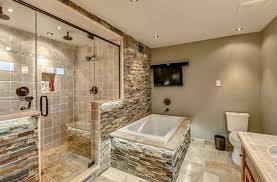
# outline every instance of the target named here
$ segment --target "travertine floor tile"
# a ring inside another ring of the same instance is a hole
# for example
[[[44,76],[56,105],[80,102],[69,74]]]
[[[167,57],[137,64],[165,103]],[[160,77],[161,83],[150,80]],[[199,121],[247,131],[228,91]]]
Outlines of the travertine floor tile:
[[[203,179],[204,169],[204,165],[197,163],[185,160],[184,161],[183,163],[179,174],[183,175],[198,176],[199,178],[201,175]]]
[[[91,160],[73,153],[71,152],[67,149],[67,145],[64,145],[45,151],[42,152],[42,177],[41,177],[43,182],[59,182],[68,181],[77,175],[82,173],[83,172],[87,169],[88,164]]]
[[[220,181],[221,182],[234,182],[235,180],[235,176],[233,174],[233,169],[231,165],[227,165],[223,163],[221,163],[214,161],[206,161],[205,164],[205,172],[207,172],[211,174],[213,174],[219,177]]]
[[[113,181],[112,181],[109,179],[103,176],[100,176],[93,181],[95,182],[115,182]]]
[[[219,177],[213,174],[205,172],[204,174],[204,178],[203,182],[219,182]]]
[[[125,179],[127,175],[132,175],[125,172],[112,167],[111,167],[100,176],[102,176],[106,178],[114,181],[115,182],[121,182]]]

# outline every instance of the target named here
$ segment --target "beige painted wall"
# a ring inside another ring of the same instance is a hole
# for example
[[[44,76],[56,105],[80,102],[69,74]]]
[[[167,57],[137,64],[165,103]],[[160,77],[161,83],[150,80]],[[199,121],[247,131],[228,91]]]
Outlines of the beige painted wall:
[[[250,131],[261,131],[260,100],[261,66],[261,60],[260,47],[261,37],[259,33],[248,34],[211,40],[160,48],[152,49],[152,64],[166,63],[190,60],[191,65],[187,68],[183,68],[184,78],[184,87],[173,87],[169,88],[153,87],[152,81],[152,113],[164,113],[165,107],[162,100],[167,97],[171,98],[172,102],[170,109],[169,115],[178,115],[182,116],[191,115],[193,119],[191,128],[193,137],[212,139],[214,134],[221,134],[227,136],[226,127],[225,111],[230,111],[249,112],[251,116],[249,125]],[[215,87],[216,80],[222,80],[222,87]]]
[[[262,33],[262,58],[263,62],[262,67],[263,71],[261,89],[261,103],[263,124],[263,128],[265,133],[277,135],[277,18],[275,18],[264,30]]]

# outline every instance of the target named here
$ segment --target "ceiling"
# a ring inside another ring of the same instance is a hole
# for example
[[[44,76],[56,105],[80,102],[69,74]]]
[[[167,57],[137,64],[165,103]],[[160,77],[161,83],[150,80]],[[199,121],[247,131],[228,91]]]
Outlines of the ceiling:
[[[172,45],[216,38],[234,35],[261,31],[277,14],[277,0],[140,0],[134,3],[129,0],[71,0],[85,9],[89,11],[142,42],[152,48]],[[239,32],[235,31],[239,27],[243,27],[243,31]],[[156,34],[160,37],[157,39],[153,38]]]
[[[35,6],[53,14],[67,21],[83,28],[89,31],[105,38],[119,44],[120,36],[113,32],[105,28],[101,25],[97,23],[92,21],[73,10],[65,6],[61,3],[56,0],[47,0],[47,2],[44,0],[25,0],[25,2],[29,3]],[[88,38],[86,33],[72,27],[40,13],[37,13],[37,34],[43,37],[70,44],[80,46],[91,44],[92,40]],[[10,0],[0,0],[0,4],[3,8],[3,12],[10,17],[9,21],[0,20],[0,24],[4,25],[32,33],[35,33],[35,29],[36,25],[35,20],[35,12],[32,10]],[[73,40],[69,41],[63,39],[68,31]],[[13,9],[12,13],[8,11],[9,8]],[[48,35],[47,32],[53,33],[55,35]],[[57,28],[60,27],[60,29]]]

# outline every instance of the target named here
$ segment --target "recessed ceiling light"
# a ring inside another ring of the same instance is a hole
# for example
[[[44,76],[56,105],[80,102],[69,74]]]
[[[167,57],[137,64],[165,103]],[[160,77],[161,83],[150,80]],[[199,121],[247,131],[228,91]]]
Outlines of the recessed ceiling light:
[[[45,34],[53,36],[54,34],[55,33],[48,32]]]
[[[158,39],[159,37],[159,35],[155,35],[154,38],[154,39]]]
[[[134,3],[134,2],[138,2],[140,0],[129,0]]]
[[[244,28],[240,27],[236,29],[237,32],[241,32],[243,29]]]
[[[58,26],[58,30],[61,30],[61,26]]]
[[[7,50],[5,51],[11,51],[11,48],[9,47],[4,48]]]
[[[13,9],[9,8],[8,9],[8,10],[11,14],[13,11]]]

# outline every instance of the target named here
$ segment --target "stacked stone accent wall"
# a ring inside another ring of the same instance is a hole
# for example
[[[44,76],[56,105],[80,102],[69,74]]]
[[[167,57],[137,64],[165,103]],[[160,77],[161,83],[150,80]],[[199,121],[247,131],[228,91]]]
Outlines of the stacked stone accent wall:
[[[112,138],[112,147],[111,162],[113,167],[117,168],[152,182],[173,182],[177,179],[181,166],[190,143],[190,129],[181,139],[179,144],[174,151],[155,147],[137,143],[122,139],[116,138]]]
[[[101,104],[101,116],[100,114],[101,122],[101,138],[104,139],[108,138],[110,133],[123,127],[149,114],[151,110],[151,78],[150,63],[150,59],[147,55],[141,54],[135,50],[131,48],[125,48],[124,51],[124,97],[123,101],[114,103],[106,104]]]
[[[39,181],[39,169],[38,146],[38,127],[36,118],[23,118],[19,119],[5,121],[0,121],[0,176],[0,182],[25,181],[30,181],[34,182]]]

